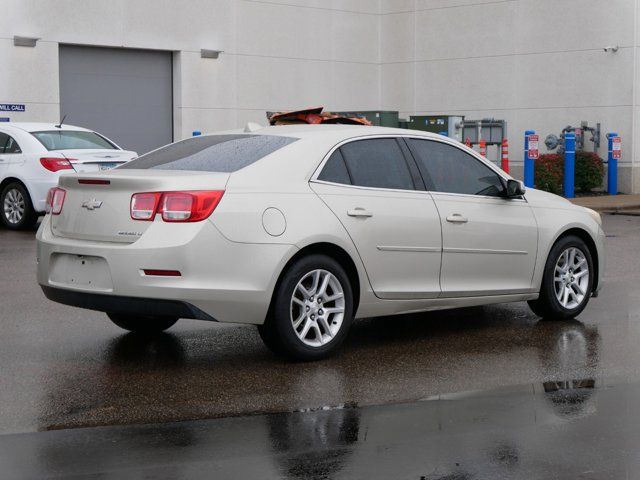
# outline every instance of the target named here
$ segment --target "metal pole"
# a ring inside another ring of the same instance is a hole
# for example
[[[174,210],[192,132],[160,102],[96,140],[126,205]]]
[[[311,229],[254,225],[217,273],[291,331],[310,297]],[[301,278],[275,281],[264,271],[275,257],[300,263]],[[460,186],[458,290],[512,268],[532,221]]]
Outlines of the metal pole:
[[[530,130],[525,131],[524,148],[524,182],[526,187],[533,188],[534,186],[534,160],[529,158],[529,135],[534,135],[536,131]]]
[[[607,169],[608,176],[608,193],[611,195],[616,195],[618,190],[617,186],[618,164],[618,159],[614,158],[613,147],[614,142],[614,138],[618,137],[618,133],[612,132],[607,134],[608,144],[608,171]]]
[[[565,136],[564,183],[564,196],[567,198],[574,198],[575,162],[575,151],[576,137],[574,132],[567,132]]]

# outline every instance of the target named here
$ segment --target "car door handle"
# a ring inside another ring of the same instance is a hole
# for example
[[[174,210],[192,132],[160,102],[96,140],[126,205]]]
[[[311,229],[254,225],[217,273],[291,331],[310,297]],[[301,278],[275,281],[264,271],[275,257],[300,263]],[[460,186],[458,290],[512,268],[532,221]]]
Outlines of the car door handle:
[[[459,214],[452,214],[446,218],[447,222],[454,223],[467,223],[468,219],[465,217]]]
[[[374,215],[372,213],[362,208],[358,207],[347,211],[347,215],[353,217],[361,217],[366,218],[371,217]]]

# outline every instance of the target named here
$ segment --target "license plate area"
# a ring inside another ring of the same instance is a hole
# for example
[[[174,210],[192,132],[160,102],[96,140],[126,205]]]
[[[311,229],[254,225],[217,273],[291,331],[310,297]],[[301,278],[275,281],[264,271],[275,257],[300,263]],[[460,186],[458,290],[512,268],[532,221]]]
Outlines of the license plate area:
[[[59,253],[53,253],[50,260],[50,268],[49,283],[53,285],[66,287],[108,292],[113,290],[113,285],[109,268],[105,259],[101,257]]]

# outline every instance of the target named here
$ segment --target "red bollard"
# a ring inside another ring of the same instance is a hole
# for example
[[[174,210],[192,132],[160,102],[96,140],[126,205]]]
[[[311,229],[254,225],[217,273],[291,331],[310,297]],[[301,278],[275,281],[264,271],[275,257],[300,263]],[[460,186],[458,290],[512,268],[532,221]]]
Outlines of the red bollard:
[[[502,170],[506,172],[507,173],[509,173],[509,166],[508,145],[508,141],[506,138],[502,140],[501,165]]]
[[[479,145],[479,152],[482,156],[486,157],[487,155],[486,145],[486,141],[483,139],[481,139]]]
[[[472,147],[470,139],[467,137],[465,141],[465,145],[469,148],[471,148]]]

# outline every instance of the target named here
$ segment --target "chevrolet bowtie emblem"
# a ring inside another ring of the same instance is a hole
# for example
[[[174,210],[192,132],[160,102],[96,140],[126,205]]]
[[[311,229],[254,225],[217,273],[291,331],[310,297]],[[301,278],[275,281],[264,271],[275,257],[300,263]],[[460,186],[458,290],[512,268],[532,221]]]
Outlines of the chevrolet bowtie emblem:
[[[80,205],[84,208],[91,210],[97,209],[101,207],[103,203],[102,201],[99,201],[94,198],[95,199],[93,199],[89,201],[85,201]]]

